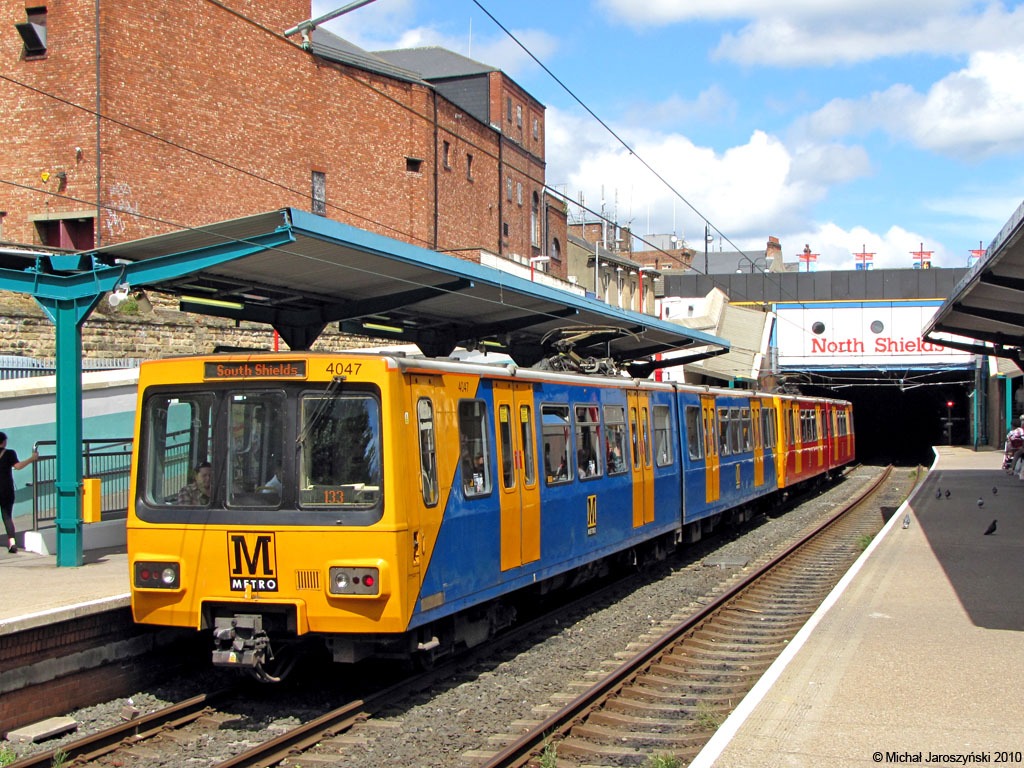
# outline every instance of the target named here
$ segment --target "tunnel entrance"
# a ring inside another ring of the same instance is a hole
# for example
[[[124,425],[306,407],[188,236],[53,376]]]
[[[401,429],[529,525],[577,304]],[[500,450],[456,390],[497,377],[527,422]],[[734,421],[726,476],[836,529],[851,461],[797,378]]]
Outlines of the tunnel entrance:
[[[853,404],[857,459],[861,462],[930,465],[934,458],[931,446],[936,445],[965,445],[970,443],[974,416],[973,392],[974,388],[973,371],[946,371],[925,385],[880,385],[876,382],[852,383],[847,376],[843,385],[833,386],[801,383],[798,388],[804,394],[845,399]]]

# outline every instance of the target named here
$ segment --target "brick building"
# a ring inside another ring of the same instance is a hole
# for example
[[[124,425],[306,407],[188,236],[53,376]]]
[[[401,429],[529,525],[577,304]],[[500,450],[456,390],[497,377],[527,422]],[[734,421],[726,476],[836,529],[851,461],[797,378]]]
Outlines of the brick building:
[[[307,209],[354,226],[477,261],[484,251],[524,263],[566,242],[564,206],[549,204],[544,189],[544,107],[501,72],[440,49],[424,49],[404,60],[398,50],[375,55],[317,28],[306,45],[282,31],[310,17],[310,0],[123,0],[117,2],[0,0],[0,126],[5,150],[0,156],[0,205],[3,241],[81,250],[288,206]]]

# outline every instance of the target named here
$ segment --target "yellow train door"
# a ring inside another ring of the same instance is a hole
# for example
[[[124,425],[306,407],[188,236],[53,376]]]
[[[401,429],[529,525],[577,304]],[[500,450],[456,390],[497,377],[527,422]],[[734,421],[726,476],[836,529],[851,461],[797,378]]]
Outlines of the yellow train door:
[[[526,383],[495,381],[493,386],[499,471],[498,486],[501,513],[500,532],[501,570],[505,571],[538,560],[540,556],[540,498],[537,465],[534,408],[532,385]]]
[[[639,391],[627,392],[628,415],[630,434],[631,466],[633,489],[633,527],[639,527],[654,520],[654,489],[649,408],[649,399],[646,393]]]
[[[717,431],[717,422],[714,396],[701,396],[701,406],[705,446],[705,499],[706,503],[717,501],[720,495],[719,482],[719,447]]]
[[[754,466],[755,476],[754,481],[755,487],[760,486],[764,484],[764,450],[761,420],[761,401],[755,398],[751,398],[751,407],[752,433],[754,449]]]

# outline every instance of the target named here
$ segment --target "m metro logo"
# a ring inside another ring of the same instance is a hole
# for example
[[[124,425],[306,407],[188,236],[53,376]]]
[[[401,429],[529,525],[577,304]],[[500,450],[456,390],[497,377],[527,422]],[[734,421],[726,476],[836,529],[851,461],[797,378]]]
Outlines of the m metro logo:
[[[240,532],[227,534],[230,590],[242,592],[249,590],[253,592],[278,592],[278,582],[275,537],[274,533],[262,533]]]

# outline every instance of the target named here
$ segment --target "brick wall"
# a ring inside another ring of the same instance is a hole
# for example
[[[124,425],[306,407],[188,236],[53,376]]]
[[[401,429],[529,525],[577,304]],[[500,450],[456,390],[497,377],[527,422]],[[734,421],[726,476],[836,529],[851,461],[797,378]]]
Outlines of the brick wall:
[[[99,121],[100,199],[105,208],[95,224],[104,245],[289,206],[310,210],[312,170],[326,175],[327,217],[429,248],[456,251],[465,247],[530,255],[529,199],[543,181],[543,141],[532,140],[532,116],[543,116],[543,107],[518,90],[526,110],[521,148],[499,151],[500,133],[473,119],[423,85],[396,80],[314,57],[278,34],[309,15],[308,1],[228,0],[225,4],[278,32],[274,34],[207,0],[179,0],[168,15],[165,0],[129,0],[101,4],[101,112],[112,119]],[[0,132],[11,139],[0,159],[0,177],[24,186],[3,189],[4,239],[14,242],[40,242],[33,219],[73,212],[94,216],[97,190],[97,117],[44,95],[50,92],[88,110],[94,110],[96,69],[93,0],[63,0],[48,11],[48,56],[25,62],[17,35],[0,35],[0,59],[7,74],[37,91],[0,81]],[[515,205],[504,222],[498,218],[502,153],[524,185],[524,216]],[[25,0],[0,0],[0,23],[8,28],[24,18]],[[439,169],[435,159],[444,140],[451,143],[455,165]],[[66,171],[63,187],[38,179],[41,169]],[[473,179],[466,178],[466,153],[473,155]],[[503,223],[511,226],[508,238],[500,240]],[[418,170],[410,170],[406,158],[420,161]]]

